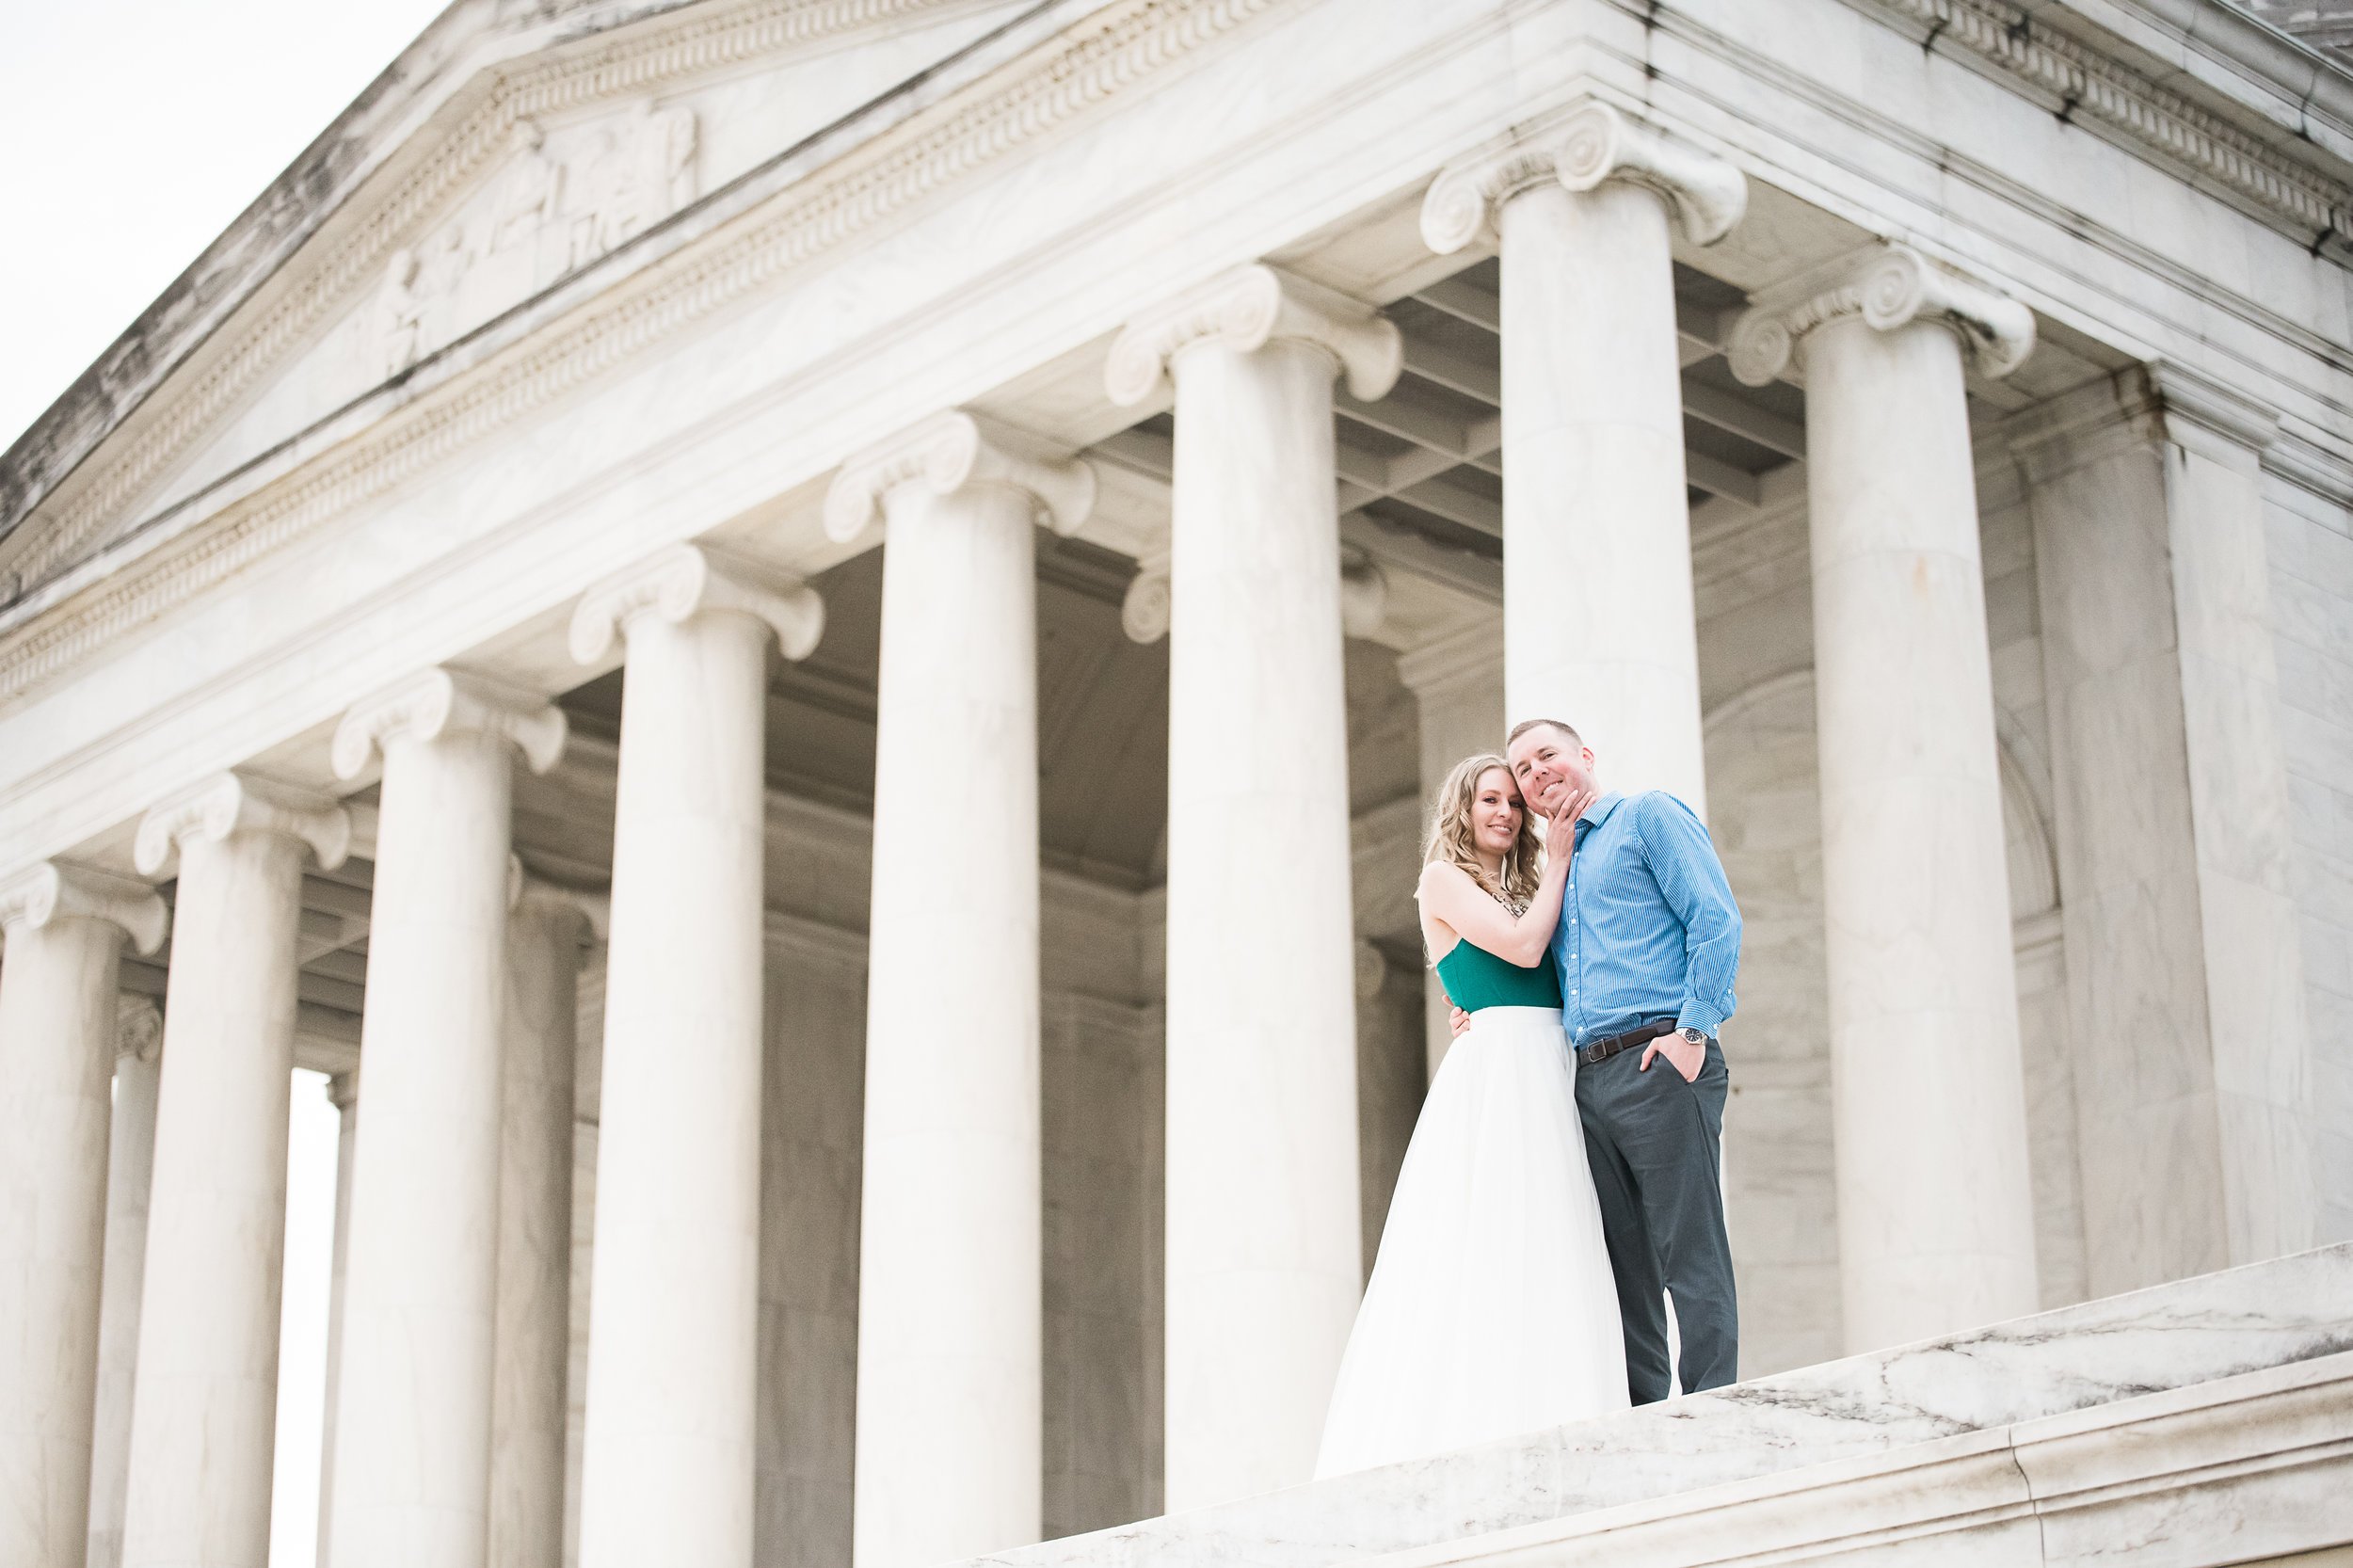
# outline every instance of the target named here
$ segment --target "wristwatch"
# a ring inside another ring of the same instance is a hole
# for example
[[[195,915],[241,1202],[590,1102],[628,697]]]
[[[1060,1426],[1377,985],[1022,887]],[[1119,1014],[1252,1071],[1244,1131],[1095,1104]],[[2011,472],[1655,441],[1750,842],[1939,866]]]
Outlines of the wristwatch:
[[[1698,1029],[1689,1026],[1681,1026],[1675,1032],[1680,1038],[1688,1044],[1704,1048],[1711,1040],[1709,1036]]]

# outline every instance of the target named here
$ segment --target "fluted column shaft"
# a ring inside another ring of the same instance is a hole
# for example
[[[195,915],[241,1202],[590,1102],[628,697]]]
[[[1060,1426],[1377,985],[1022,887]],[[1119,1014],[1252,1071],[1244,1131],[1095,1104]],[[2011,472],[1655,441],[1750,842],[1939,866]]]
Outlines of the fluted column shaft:
[[[1424,209],[1424,236],[1442,253],[1467,245],[1483,224],[1499,230],[1505,561],[1505,706],[1509,722],[1545,716],[1574,724],[1628,786],[1665,788],[1705,814],[1705,779],[1671,232],[1676,217],[1699,244],[1728,232],[1745,206],[1745,184],[1736,169],[1673,143],[1605,104],[1588,102],[1557,125],[1449,168],[1433,185]]]
[[[161,1014],[153,1002],[125,1003],[121,1017],[122,1048],[116,1062],[106,1192],[105,1254],[100,1319],[96,1416],[91,1447],[88,1568],[120,1568],[127,1492],[129,1449],[161,1069]]]
[[[2032,320],[2019,306],[1892,248],[1873,252],[1778,318],[1796,322],[1805,378],[1833,1098],[1844,1328],[1849,1350],[1860,1352],[2033,1312],[2038,1303],[2012,939],[1972,451],[1964,395],[1964,340],[1993,375],[2018,362],[2031,344]],[[1736,333],[1735,366],[1753,378],[1769,371],[1748,344],[1776,319],[1765,306]]]
[[[147,888],[44,863],[0,883],[0,919],[7,939],[6,966],[0,969],[0,1561],[35,1568],[81,1568],[88,1544],[110,1122],[109,1088],[117,1037],[118,983],[125,920],[146,921],[149,948],[160,937],[162,908]]]
[[[835,536],[854,536],[880,508],[887,516],[879,677],[864,1118],[854,1553],[857,1568],[916,1568],[1034,1542],[1042,1531],[1042,1222],[1039,1080],[1039,900],[1033,516],[1075,528],[1092,498],[1092,471],[1035,456],[1012,435],[954,411],[923,423],[847,464],[828,502]]]
[[[336,738],[335,763],[344,777],[358,777],[379,748],[383,761],[361,1058],[368,1113],[356,1147],[341,1333],[330,1554],[339,1568],[481,1568],[487,1548],[492,1353],[496,1298],[504,968],[514,752],[522,744],[536,767],[551,766],[563,742],[562,717],[536,700],[434,668],[355,706]]]
[[[343,859],[349,825],[340,809],[237,776],[221,776],[150,813],[139,833],[140,869],[152,873],[178,846],[177,934],[170,955],[144,1296],[158,1307],[141,1314],[123,1557],[127,1568],[264,1568],[268,1554],[301,873],[306,841],[329,867]]]
[[[764,588],[730,572],[711,552],[682,546],[589,592],[574,616],[571,649],[584,663],[602,659],[616,633],[628,645],[617,783],[580,1547],[581,1568],[637,1568],[657,1560],[740,1566],[751,1560],[758,1390],[757,1290],[763,1003],[762,933],[766,643],[780,632],[802,654],[815,642],[820,615],[807,588]]]
[[[569,1344],[574,1103],[579,970],[588,921],[579,904],[562,891],[525,880],[508,918],[496,1341],[489,1500],[489,1560],[500,1568],[559,1568],[562,1558]]]
[[[1393,327],[1356,305],[1257,266],[1226,277],[1133,322],[1111,356],[1112,392],[1132,402],[1150,392],[1165,363],[1176,385],[1173,511],[1167,923],[1165,1503],[1174,1512],[1308,1480],[1327,1402],[1361,1288],[1351,853],[1332,385],[1343,365],[1358,396],[1379,397],[1394,380],[1401,347]]]

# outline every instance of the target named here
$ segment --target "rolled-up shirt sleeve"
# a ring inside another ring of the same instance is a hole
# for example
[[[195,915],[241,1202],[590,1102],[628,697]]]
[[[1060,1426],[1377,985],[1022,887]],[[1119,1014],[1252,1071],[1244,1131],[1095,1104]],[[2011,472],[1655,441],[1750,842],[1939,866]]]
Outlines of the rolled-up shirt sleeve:
[[[1666,903],[1684,926],[1686,962],[1684,997],[1677,1022],[1714,1037],[1736,1008],[1735,985],[1743,922],[1706,828],[1685,804],[1663,792],[1651,792],[1638,798],[1636,824],[1644,857]]]

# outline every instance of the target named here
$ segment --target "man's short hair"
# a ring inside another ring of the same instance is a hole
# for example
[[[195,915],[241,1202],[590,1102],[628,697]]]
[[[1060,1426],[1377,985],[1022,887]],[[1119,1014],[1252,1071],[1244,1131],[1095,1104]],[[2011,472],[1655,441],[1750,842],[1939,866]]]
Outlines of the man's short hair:
[[[1560,720],[1540,717],[1524,720],[1513,728],[1507,737],[1507,748],[1525,734],[1536,728],[1549,727],[1560,732],[1573,747],[1582,747],[1581,737],[1573,727]]]

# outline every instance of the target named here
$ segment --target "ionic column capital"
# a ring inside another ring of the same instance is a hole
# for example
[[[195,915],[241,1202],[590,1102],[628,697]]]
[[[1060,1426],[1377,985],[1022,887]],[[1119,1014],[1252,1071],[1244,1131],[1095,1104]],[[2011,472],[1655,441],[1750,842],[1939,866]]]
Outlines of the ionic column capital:
[[[1889,242],[1840,259],[1761,295],[1734,326],[1726,353],[1733,374],[1747,385],[1763,385],[1782,375],[1795,361],[1801,369],[1806,337],[1827,323],[1857,314],[1875,330],[1889,331],[1920,321],[1947,327],[1960,337],[1973,368],[1991,378],[2006,376],[2026,359],[2036,341],[2032,313],[2025,306],[1986,284],[1930,261],[1907,246]]]
[[[117,1058],[134,1058],[144,1063],[153,1063],[160,1053],[163,1032],[162,1011],[151,997],[127,995],[119,999],[117,1016]]]
[[[1587,99],[1559,121],[1454,162],[1441,172],[1425,197],[1420,221],[1425,243],[1437,254],[1451,254],[1492,231],[1496,214],[1512,196],[1549,179],[1572,192],[1589,191],[1610,180],[1625,180],[1656,191],[1691,243],[1710,246],[1730,232],[1745,213],[1746,179],[1731,163],[1675,140],[1608,104]]]
[[[575,661],[585,665],[601,662],[635,616],[651,614],[675,625],[710,611],[740,613],[762,620],[775,632],[785,658],[798,661],[814,649],[824,628],[824,604],[817,593],[798,579],[703,545],[680,543],[592,585],[583,596],[570,622],[568,645]]]
[[[1063,454],[1026,433],[958,408],[937,413],[863,451],[844,464],[829,489],[824,509],[825,533],[836,542],[847,543],[881,517],[888,495],[904,485],[920,484],[938,497],[950,495],[968,485],[1005,486],[1026,493],[1037,520],[1064,537],[1080,528],[1093,508],[1096,487],[1096,472],[1087,461]]]
[[[1402,338],[1395,324],[1362,302],[1264,264],[1255,263],[1216,277],[1135,316],[1113,344],[1106,366],[1106,388],[1112,400],[1123,407],[1142,403],[1155,394],[1176,355],[1199,344],[1213,343],[1246,353],[1277,340],[1309,344],[1331,357],[1353,396],[1369,401],[1386,394],[1402,369]]]
[[[88,918],[110,921],[126,933],[140,954],[152,953],[159,948],[168,926],[168,914],[161,898],[146,884],[56,861],[43,860],[0,879],[0,930],[12,935],[20,929],[38,929],[59,918]]]
[[[354,705],[339,727],[331,752],[337,776],[349,780],[361,773],[384,744],[404,733],[427,742],[451,733],[478,732],[503,737],[517,746],[534,774],[545,774],[561,756],[568,728],[563,712],[539,698],[485,679],[437,666],[423,670]]]
[[[247,831],[274,833],[300,840],[311,847],[323,870],[341,866],[348,852],[352,829],[348,814],[329,798],[246,774],[224,771],[200,782],[152,807],[141,823],[135,844],[135,862],[142,875],[157,874],[180,844],[194,837],[218,841]]]
[[[508,905],[511,912],[576,919],[584,934],[600,942],[609,938],[611,900],[607,892],[569,887],[544,879],[528,871],[519,856],[509,855]]]
[[[1138,559],[1138,572],[1128,586],[1121,604],[1121,625],[1126,635],[1135,643],[1148,645],[1168,634],[1172,622],[1173,598],[1169,553],[1164,547]]]

